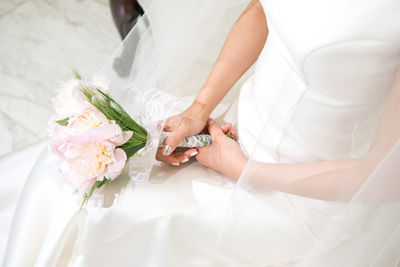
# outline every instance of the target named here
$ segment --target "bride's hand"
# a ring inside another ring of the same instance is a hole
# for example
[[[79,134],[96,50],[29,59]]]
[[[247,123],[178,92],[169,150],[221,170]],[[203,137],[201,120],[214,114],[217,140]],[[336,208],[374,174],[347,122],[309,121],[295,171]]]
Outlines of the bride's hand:
[[[179,143],[184,137],[198,134],[205,128],[206,124],[209,114],[205,110],[205,106],[195,101],[190,107],[183,112],[177,115],[171,117],[167,119],[164,126],[164,130],[171,133],[165,140],[163,148],[159,148],[156,155],[156,159],[160,161],[168,163],[176,166],[180,164],[188,161],[191,156],[195,156],[198,152],[194,149],[190,149],[184,152],[173,152]]]
[[[197,160],[205,166],[211,168],[234,178],[239,178],[248,160],[242,152],[240,147],[238,143],[225,135],[226,130],[229,129],[229,132],[232,126],[228,125],[221,127],[212,119],[208,119],[208,131],[212,138],[212,145],[202,148],[198,149],[199,153],[196,157]],[[234,138],[237,139],[236,131],[232,131]]]

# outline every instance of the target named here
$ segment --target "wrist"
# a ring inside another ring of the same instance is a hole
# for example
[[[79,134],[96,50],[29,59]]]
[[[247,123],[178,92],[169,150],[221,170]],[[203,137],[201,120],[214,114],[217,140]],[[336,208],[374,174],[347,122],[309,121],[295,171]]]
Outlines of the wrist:
[[[247,163],[250,160],[244,155],[243,155],[242,159],[239,165],[239,170],[237,175],[237,179],[239,179],[243,172],[246,167]]]
[[[204,103],[196,99],[195,99],[191,105],[187,108],[186,113],[187,113],[191,116],[200,117],[201,121],[205,121],[209,118],[212,111],[212,110],[207,103]]]
[[[236,168],[235,175],[234,173],[233,177],[238,180],[242,174],[248,162],[248,158],[242,154],[242,155],[236,165],[235,163]]]
[[[219,92],[218,88],[213,87],[208,85],[205,85],[200,91],[196,97],[194,101],[194,104],[200,105],[203,107],[204,111],[210,115],[214,108],[217,106],[221,99],[218,92]]]

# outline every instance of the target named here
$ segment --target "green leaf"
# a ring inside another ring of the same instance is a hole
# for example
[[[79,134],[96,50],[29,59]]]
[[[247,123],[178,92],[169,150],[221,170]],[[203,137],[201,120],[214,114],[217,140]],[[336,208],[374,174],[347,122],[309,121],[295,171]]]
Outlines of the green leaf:
[[[235,139],[232,134],[228,133],[227,132],[226,136],[234,140],[235,140]]]
[[[131,138],[124,144],[118,147],[124,150],[128,158],[135,154],[146,145],[147,141],[147,131],[133,120],[123,107],[107,94],[99,89],[96,89],[96,91],[85,88],[81,88],[82,92],[86,97],[88,101],[92,104],[110,120],[114,121],[120,126],[123,131],[132,131],[133,133]]]
[[[145,147],[146,143],[142,143],[138,145],[130,144],[129,140],[128,142],[118,147],[119,148],[123,149],[127,156],[127,158],[128,158],[134,155],[141,149],[144,147]]]
[[[65,119],[54,121],[57,123],[62,126],[67,126],[69,121],[69,118],[65,118]]]
[[[90,189],[89,192],[84,194],[80,209],[84,208],[83,207],[88,201],[96,189],[102,186],[106,183],[107,183],[108,179],[105,178],[101,181],[96,181]]]
[[[72,70],[74,77],[79,80],[82,80],[82,77],[78,71],[74,66],[72,69]]]

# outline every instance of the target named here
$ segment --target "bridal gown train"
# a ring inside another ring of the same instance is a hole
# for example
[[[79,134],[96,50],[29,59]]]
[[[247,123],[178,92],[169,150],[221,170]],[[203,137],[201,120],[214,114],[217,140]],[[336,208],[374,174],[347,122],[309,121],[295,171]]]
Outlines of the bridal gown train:
[[[233,180],[203,166],[193,160],[178,167],[161,164],[154,166],[149,177],[150,183],[130,183],[126,173],[107,189],[104,208],[88,207],[80,212],[76,205],[76,197],[58,178],[56,169],[45,149],[38,159],[26,183],[14,215],[3,267],[40,266],[98,267],[103,266],[289,266],[300,264],[308,266],[396,266],[399,261],[399,237],[387,241],[384,246],[392,248],[379,253],[382,243],[373,243],[375,237],[364,236],[343,242],[335,240],[333,252],[327,255],[323,265],[308,263],[303,260],[312,253],[315,246],[322,238],[322,231],[343,204],[318,200],[271,191],[256,196],[236,186]],[[267,19],[269,31],[268,39],[256,63],[254,73],[242,86],[237,106],[233,104],[224,120],[237,121],[241,148],[251,160],[272,163],[297,163],[362,157],[368,150],[394,76],[400,65],[400,2],[396,0],[375,0],[361,1],[339,0],[317,1],[261,0]],[[40,149],[33,147],[27,155],[38,154]],[[17,163],[21,157],[1,160]],[[1,195],[1,202],[7,202],[7,196]],[[1,188],[5,188],[7,181],[3,178]],[[342,235],[346,230],[342,229],[335,233]],[[12,164],[3,168],[15,169]],[[392,214],[399,216],[397,208]],[[113,203],[114,194],[119,195]]]

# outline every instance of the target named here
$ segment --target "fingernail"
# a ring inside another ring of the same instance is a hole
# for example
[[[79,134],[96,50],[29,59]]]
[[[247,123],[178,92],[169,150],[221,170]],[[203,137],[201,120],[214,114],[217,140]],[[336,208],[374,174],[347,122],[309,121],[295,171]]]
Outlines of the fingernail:
[[[175,166],[179,166],[181,164],[177,163],[171,163],[171,165]]]
[[[165,145],[163,148],[162,153],[164,156],[169,156],[171,153],[171,147],[169,145]]]
[[[191,157],[195,156],[199,153],[196,151],[195,151],[191,153],[190,156]]]
[[[208,126],[209,125],[213,123],[215,121],[213,119],[209,118],[207,121]]]
[[[190,160],[187,158],[185,159],[180,162],[182,164],[188,162]]]

